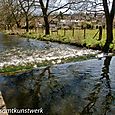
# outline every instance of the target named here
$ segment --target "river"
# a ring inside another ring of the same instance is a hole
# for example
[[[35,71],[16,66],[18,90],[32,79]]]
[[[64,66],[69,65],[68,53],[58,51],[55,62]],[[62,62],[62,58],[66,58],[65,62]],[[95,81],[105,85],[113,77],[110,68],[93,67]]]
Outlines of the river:
[[[61,59],[66,59],[71,57],[71,58],[80,56],[84,56],[90,54],[96,54],[100,51],[97,51],[89,49],[83,48],[79,48],[75,46],[64,44],[54,43],[47,41],[41,41],[30,39],[24,38],[20,38],[16,36],[5,36],[2,34],[0,34],[0,68],[4,68],[2,67],[7,66],[14,65],[12,66],[23,65],[27,65],[29,63],[33,64],[34,63],[42,63],[44,61],[50,61],[53,63],[51,64],[61,63]]]
[[[96,59],[92,59],[83,61],[69,63],[49,66],[36,68],[27,72],[23,73],[19,73],[16,75],[6,76],[8,75],[0,75],[0,89],[4,98],[6,105],[7,108],[23,108],[27,109],[28,108],[33,108],[35,109],[42,108],[43,110],[44,115],[114,115],[115,113],[115,56],[111,57],[112,56],[107,56],[106,58],[102,58],[101,60]],[[13,47],[12,45],[8,47]]]
[[[94,59],[80,62],[63,64],[55,66],[38,68],[26,73],[19,74],[14,76],[0,76],[0,89],[2,92],[7,108],[43,108],[44,112],[45,115],[114,115],[115,111],[115,57],[108,57],[108,58],[101,60]],[[107,65],[105,64],[110,64],[111,65]]]

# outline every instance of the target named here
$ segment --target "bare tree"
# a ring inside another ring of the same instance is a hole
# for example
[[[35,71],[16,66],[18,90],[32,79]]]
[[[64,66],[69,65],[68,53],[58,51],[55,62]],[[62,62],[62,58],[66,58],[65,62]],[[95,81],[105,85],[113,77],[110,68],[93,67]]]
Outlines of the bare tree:
[[[44,4],[43,0],[39,0],[39,1],[42,11],[45,24],[45,33],[46,35],[50,34],[49,25],[48,16],[47,12],[48,10],[49,0],[46,1],[46,6],[45,4],[44,6],[45,2]]]
[[[0,18],[2,22],[2,25],[3,23],[5,27],[6,25],[8,29],[12,29],[10,28],[13,27],[16,23],[18,29],[20,27],[20,23],[23,18],[22,15],[19,4],[18,5],[18,0],[2,0],[0,1],[1,9],[0,8],[1,17]]]
[[[48,19],[51,14],[61,9],[62,9],[66,8],[66,12],[70,7],[70,4],[72,4],[71,1],[68,1],[63,4],[62,3],[63,0],[39,0],[40,6],[41,7],[44,20],[45,30],[45,35],[51,34],[50,33],[50,28],[49,23],[49,19]]]
[[[1,0],[0,3],[1,7],[0,8],[0,12],[1,16],[0,14],[1,17],[0,18],[2,22],[2,23],[4,26],[6,30],[6,26],[8,30],[9,29],[10,29],[11,26],[14,25],[14,22],[12,14],[12,10],[11,5],[12,1],[10,0],[3,0],[5,1]]]
[[[11,10],[13,19],[14,19],[18,29],[19,28],[22,26],[20,24],[22,17],[23,19],[22,14],[20,10],[20,7],[17,0],[10,0],[12,1],[11,4]]]
[[[34,4],[35,6],[35,0],[18,0],[20,5],[20,7],[22,10],[25,17],[25,21],[26,27],[25,25],[26,31],[27,33],[29,30],[29,17],[35,9]]]

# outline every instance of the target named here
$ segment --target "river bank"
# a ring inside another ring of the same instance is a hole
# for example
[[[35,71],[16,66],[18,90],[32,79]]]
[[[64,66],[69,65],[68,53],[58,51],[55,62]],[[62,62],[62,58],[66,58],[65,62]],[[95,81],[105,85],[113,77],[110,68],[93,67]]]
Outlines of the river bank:
[[[87,30],[86,31],[85,39],[84,36],[83,30],[75,30],[75,34],[76,35],[72,36],[72,30],[67,30],[65,36],[64,34],[64,30],[60,30],[59,29],[58,34],[54,32],[53,34],[51,31],[51,34],[46,36],[45,37],[44,33],[39,30],[38,31],[34,31],[30,30],[30,32],[25,32],[21,30],[22,31],[16,31],[10,32],[12,31],[6,31],[5,33],[9,35],[16,35],[27,38],[41,40],[41,41],[45,41],[56,42],[64,44],[74,45],[78,47],[82,47],[82,48],[84,47],[90,49],[98,50],[102,50],[106,40],[106,32],[107,31],[103,30],[102,38],[101,40],[97,40],[100,39],[97,37],[99,37],[98,35],[94,37],[95,33],[99,30],[96,29],[92,30],[89,29]],[[113,42],[110,46],[110,48],[109,52],[115,52],[115,29],[113,29]]]
[[[61,63],[65,63],[74,61],[88,59],[94,57],[95,57],[95,55],[99,53],[99,51],[90,49],[82,48],[66,44],[52,43],[54,42],[46,41],[40,41],[38,40],[25,38],[21,37],[19,38],[15,36],[7,36],[2,35],[0,38],[1,41],[0,46],[1,44],[0,53],[0,71],[1,73],[13,71],[19,70],[32,69],[33,67],[35,68],[41,66],[52,65]]]

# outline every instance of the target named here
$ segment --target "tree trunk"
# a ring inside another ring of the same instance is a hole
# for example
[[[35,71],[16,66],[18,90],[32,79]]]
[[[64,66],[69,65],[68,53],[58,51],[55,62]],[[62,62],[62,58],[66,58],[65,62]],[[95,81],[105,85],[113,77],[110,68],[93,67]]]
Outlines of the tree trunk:
[[[112,43],[113,39],[113,22],[114,21],[110,20],[110,16],[109,18],[106,22],[106,33],[107,37],[106,35],[106,40],[105,44],[103,48],[103,51],[106,53],[108,53],[110,44]]]
[[[29,25],[28,16],[26,16],[26,32],[30,31],[29,30]]]
[[[19,23],[17,22],[16,21],[17,28],[20,28],[21,27]]]
[[[102,38],[102,26],[99,26],[99,39],[97,40],[101,40]]]
[[[113,39],[113,21],[115,13],[115,0],[113,0],[112,5],[111,11],[109,13],[109,9],[108,5],[107,0],[103,0],[103,5],[105,14],[106,22],[106,33],[107,37],[106,35],[107,39],[106,37],[106,42],[103,48],[103,51],[106,53],[108,53],[110,44],[112,43]]]
[[[48,18],[47,16],[44,16],[45,28],[45,35],[49,35],[50,34],[50,30]]]
[[[13,11],[12,14],[15,20],[17,28],[20,28],[21,27],[19,22],[18,22],[17,18],[14,13]]]
[[[49,0],[46,1],[46,6],[44,5],[44,1],[43,0],[39,0],[40,5],[42,10],[44,20],[45,26],[45,35],[49,35],[50,33],[50,29],[48,17],[47,12],[48,8]]]

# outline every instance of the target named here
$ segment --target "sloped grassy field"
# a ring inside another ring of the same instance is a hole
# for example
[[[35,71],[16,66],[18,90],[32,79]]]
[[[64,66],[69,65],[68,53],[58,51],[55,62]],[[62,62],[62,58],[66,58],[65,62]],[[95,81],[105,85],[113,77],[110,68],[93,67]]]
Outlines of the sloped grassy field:
[[[99,36],[98,29],[92,29],[94,30],[88,29],[86,30],[85,39],[84,38],[84,30],[80,30],[76,29],[75,31],[74,29],[74,37],[73,34],[73,30],[66,30],[65,32],[65,36],[64,34],[64,30],[59,30],[57,35],[57,32],[51,32],[51,35],[45,36],[44,35],[41,30],[36,31],[38,32],[31,31],[22,35],[23,36],[31,38],[37,38],[35,39],[45,40],[56,41],[64,43],[70,43],[79,45],[84,46],[86,46],[88,48],[102,48],[104,46],[106,38],[106,32],[103,28],[102,37],[102,39],[100,40],[98,40]],[[115,50],[115,28],[113,31],[113,38],[114,36],[113,44],[110,45],[110,48],[113,50]],[[97,32],[97,36],[96,34]]]

